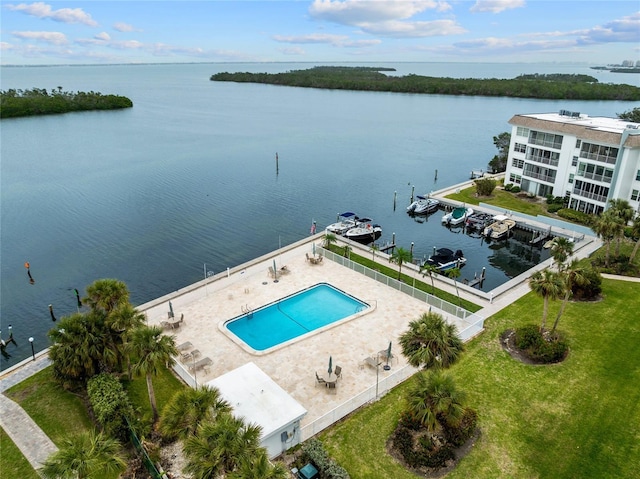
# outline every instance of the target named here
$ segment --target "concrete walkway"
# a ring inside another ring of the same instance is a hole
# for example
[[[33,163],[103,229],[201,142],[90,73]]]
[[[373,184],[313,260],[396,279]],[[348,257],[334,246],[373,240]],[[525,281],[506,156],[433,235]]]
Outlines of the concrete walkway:
[[[52,364],[45,351],[37,356],[35,361],[28,359],[3,372],[0,381],[0,425],[24,455],[34,469],[40,469],[43,463],[50,455],[58,450],[56,446],[19,405],[4,395],[5,391]]]

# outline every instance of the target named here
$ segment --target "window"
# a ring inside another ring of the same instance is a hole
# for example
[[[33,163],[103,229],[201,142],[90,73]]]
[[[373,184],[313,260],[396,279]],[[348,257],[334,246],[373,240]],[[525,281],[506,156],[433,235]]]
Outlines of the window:
[[[578,158],[577,156],[573,156],[572,161],[572,166],[576,166],[578,162]]]
[[[640,198],[640,191],[638,190],[633,190],[632,189],[631,200],[636,201]]]
[[[637,173],[636,177],[636,181],[640,181],[640,170],[638,170]]]
[[[526,153],[526,145],[521,143],[515,143],[514,150],[516,152],[522,153]]]
[[[569,181],[569,183],[573,183],[574,181],[574,176],[575,176],[574,174],[570,174],[569,177],[568,183]]]
[[[529,129],[527,128],[521,127],[517,127],[516,132],[516,136],[525,137],[526,139],[529,135]]]
[[[524,162],[524,160],[522,159],[512,158],[512,166],[516,168],[523,168]]]
[[[517,184],[521,184],[522,179],[521,175],[511,174],[510,175],[509,181],[512,183]]]
[[[581,144],[581,140],[577,139],[576,142],[576,148],[580,148]]]
[[[610,164],[615,164],[619,149],[612,147],[602,145],[592,144],[584,142],[581,147],[580,153],[580,157]]]

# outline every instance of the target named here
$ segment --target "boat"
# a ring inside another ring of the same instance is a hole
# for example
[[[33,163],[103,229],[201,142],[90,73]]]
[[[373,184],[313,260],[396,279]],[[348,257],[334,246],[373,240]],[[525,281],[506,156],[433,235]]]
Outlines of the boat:
[[[371,219],[367,218],[360,218],[357,225],[344,233],[345,237],[351,240],[362,243],[367,244],[371,243],[377,239],[379,239],[382,234],[382,228],[380,225],[372,223]]]
[[[425,261],[424,260],[423,266],[428,264],[436,267],[441,272],[457,267],[460,268],[467,262],[461,250],[456,250],[455,253],[449,248],[440,248],[435,251],[436,252]]]
[[[417,215],[426,214],[430,213],[438,209],[440,203],[438,200],[426,197],[421,195],[416,196],[416,201],[412,202],[407,208],[407,213]]]
[[[460,224],[464,222],[467,218],[473,214],[473,209],[469,207],[461,206],[463,207],[456,207],[450,212],[446,214],[442,217],[442,223],[448,225],[452,226]]]
[[[467,217],[465,224],[466,228],[470,230],[475,230],[483,232],[486,226],[493,222],[493,215],[488,213],[476,212]]]
[[[493,217],[493,222],[484,229],[483,234],[485,237],[493,239],[501,239],[507,237],[516,224],[515,220],[511,219],[506,216],[502,215],[497,215]]]
[[[557,241],[558,237],[555,237],[550,240],[546,241],[543,246],[544,249],[552,249],[557,243]]]
[[[338,221],[334,223],[327,226],[326,230],[331,233],[341,235],[345,234],[348,230],[356,226],[357,226],[358,217],[352,212],[346,212],[338,215]]]

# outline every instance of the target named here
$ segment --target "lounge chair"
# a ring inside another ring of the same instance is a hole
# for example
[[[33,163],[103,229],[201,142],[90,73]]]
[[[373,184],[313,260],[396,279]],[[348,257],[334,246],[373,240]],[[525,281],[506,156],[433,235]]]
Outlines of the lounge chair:
[[[200,369],[204,369],[206,373],[207,371],[208,373],[209,366],[213,364],[213,362],[210,357],[206,357],[201,359],[193,364],[189,365],[189,370],[193,372]]]
[[[364,365],[370,366],[371,367],[375,369],[376,368],[380,365],[380,363],[376,357],[368,357],[363,360]]]
[[[341,366],[337,365],[336,364],[334,371],[334,375],[335,373],[336,378],[342,378],[342,370]]]
[[[181,344],[176,347],[178,351],[185,351],[192,348],[193,346],[191,342],[189,341],[188,341]]]
[[[172,329],[172,328],[171,324],[167,321],[161,321],[160,324],[161,328],[164,329]]]
[[[319,377],[317,372],[315,373],[316,377],[316,386],[319,385],[326,386],[327,383],[326,382],[324,378]]]

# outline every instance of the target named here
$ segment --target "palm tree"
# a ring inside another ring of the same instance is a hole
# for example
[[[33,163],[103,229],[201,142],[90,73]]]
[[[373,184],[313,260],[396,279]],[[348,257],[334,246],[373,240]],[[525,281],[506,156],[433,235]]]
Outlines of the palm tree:
[[[290,477],[287,467],[281,462],[275,462],[275,464],[271,464],[264,449],[261,447],[251,461],[242,461],[238,469],[229,475],[229,479],[287,479]]]
[[[371,247],[372,255],[372,260],[375,264],[375,253],[381,249],[374,243],[372,243],[370,249]]]
[[[132,360],[132,369],[134,374],[139,375],[145,375],[148,390],[149,398],[153,413],[153,424],[158,420],[158,413],[154,389],[152,381],[152,377],[157,374],[162,366],[171,366],[175,361],[174,357],[178,354],[175,343],[174,336],[170,336],[164,335],[161,328],[157,326],[142,326],[132,331],[130,336],[130,340],[127,344],[127,349]]]
[[[572,289],[574,285],[585,285],[588,281],[587,277],[585,273],[585,268],[581,267],[578,260],[574,260],[561,271],[561,278],[564,282],[564,297],[557,315],[551,333],[555,332],[560,319],[564,312],[566,306],[572,294]]]
[[[412,260],[412,254],[409,250],[399,247],[393,250],[392,254],[389,259],[390,262],[398,264],[399,270],[398,281],[401,277],[401,271],[403,263],[410,263]]]
[[[606,211],[597,218],[593,226],[594,232],[606,243],[605,266],[609,267],[610,251],[610,245],[612,240],[618,235],[618,230],[625,228],[622,224],[622,220],[620,217],[616,216],[608,211]]]
[[[206,420],[214,420],[218,415],[231,412],[231,405],[222,398],[218,389],[213,387],[202,386],[195,389],[191,388],[185,388],[174,394],[163,410],[159,424],[160,431],[168,439],[180,438],[185,439],[196,433],[199,424]]]
[[[106,324],[109,329],[110,337],[110,346],[116,355],[118,363],[123,370],[125,358],[129,364],[129,361],[125,354],[125,345],[129,333],[133,330],[145,324],[146,319],[143,313],[138,312],[130,303],[126,303],[113,310],[106,319]]]
[[[559,274],[548,269],[543,269],[545,270],[535,272],[529,279],[529,284],[532,290],[539,296],[543,297],[543,312],[542,321],[540,329],[542,331],[545,329],[548,310],[549,299],[555,300],[563,294],[565,289],[565,284],[562,280]]]
[[[620,245],[624,236],[624,229],[634,217],[635,212],[627,200],[621,199],[613,199],[609,201],[610,207],[609,211],[615,216],[621,219],[622,224],[622,228],[619,228],[616,235],[617,242],[616,243],[616,256],[620,256]]]
[[[439,269],[434,265],[429,263],[425,263],[421,268],[421,271],[423,275],[424,276],[428,275],[430,277],[432,285],[432,294],[436,295],[435,294],[434,276],[439,272]]]
[[[631,233],[634,238],[636,238],[635,244],[629,259],[629,263],[633,263],[635,257],[640,246],[640,212],[634,217],[631,229]]]
[[[351,246],[347,245],[345,245],[343,251],[343,256],[349,259],[350,259],[350,254],[352,249]]]
[[[407,398],[409,414],[430,431],[436,431],[440,420],[450,425],[458,424],[464,413],[464,404],[466,400],[466,394],[456,388],[452,377],[439,370],[433,371],[423,371],[417,374],[416,381],[410,390]]]
[[[568,239],[563,237],[556,237],[556,238],[551,249],[551,255],[559,270],[560,270],[565,261],[573,254],[574,243]]]
[[[111,340],[106,323],[105,313],[101,311],[91,311],[85,314],[78,313],[61,319],[54,328],[49,331],[48,335],[53,344],[49,352],[49,356],[53,363],[54,376],[66,386],[82,383],[100,372],[112,370],[117,364],[117,355],[111,347]]]
[[[445,273],[449,278],[453,279],[458,299],[458,304],[460,307],[461,303],[461,300],[456,279],[461,275],[461,271],[459,267],[455,267],[449,269],[445,271]]]
[[[92,477],[111,476],[120,475],[126,468],[126,462],[122,454],[120,444],[117,440],[93,431],[83,433],[72,438],[64,439],[61,448],[46,460],[43,467],[40,471],[45,478],[60,479],[75,478],[80,479]]]
[[[325,233],[324,237],[323,238],[323,245],[325,249],[330,250],[331,250],[331,246],[337,242],[337,238],[335,234],[333,233]]]
[[[214,421],[208,421],[201,424],[198,429],[196,434],[188,438],[184,444],[184,450],[187,460],[185,472],[191,474],[193,479],[202,479],[215,478],[222,474],[233,472],[244,462],[251,462],[260,448],[261,427],[254,424],[246,424],[243,419],[234,417],[230,414],[222,414]]]
[[[83,298],[83,303],[88,304],[90,308],[103,310],[108,314],[119,306],[125,305],[129,303],[129,292],[125,283],[121,281],[113,279],[102,279],[96,281],[87,287],[87,297]]]
[[[412,366],[426,369],[435,368],[447,368],[454,364],[459,358],[464,349],[463,343],[459,337],[456,326],[447,322],[440,314],[430,312],[423,314],[420,318],[409,323],[409,329],[401,335],[399,340],[403,354]]]

